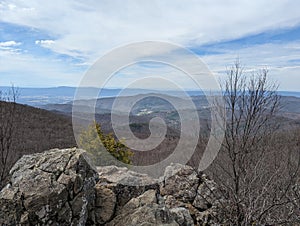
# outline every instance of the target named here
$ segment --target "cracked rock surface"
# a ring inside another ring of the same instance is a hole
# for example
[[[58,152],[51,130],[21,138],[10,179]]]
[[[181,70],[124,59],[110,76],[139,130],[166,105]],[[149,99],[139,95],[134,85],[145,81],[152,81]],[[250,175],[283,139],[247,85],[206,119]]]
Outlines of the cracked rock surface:
[[[60,150],[54,149],[46,152],[22,157],[10,171],[11,177],[9,184],[0,192],[0,204],[1,208],[0,215],[0,225],[13,225],[17,224],[32,225],[51,225],[55,223],[62,225],[86,225],[89,221],[89,214],[94,204],[95,195],[94,188],[98,175],[95,168],[90,163],[88,158],[83,150],[73,148]]]
[[[101,225],[120,226],[129,225],[133,226],[144,225],[216,225],[214,221],[220,201],[212,194],[216,192],[216,184],[203,174],[195,172],[191,167],[178,164],[173,164],[167,168],[160,182],[147,176],[135,173],[127,169],[114,166],[108,166],[95,168],[84,151],[80,149],[74,148],[70,149],[55,149],[41,153],[22,157],[10,171],[10,182],[0,191],[0,225]],[[123,185],[133,181],[144,181],[151,185],[139,186]]]

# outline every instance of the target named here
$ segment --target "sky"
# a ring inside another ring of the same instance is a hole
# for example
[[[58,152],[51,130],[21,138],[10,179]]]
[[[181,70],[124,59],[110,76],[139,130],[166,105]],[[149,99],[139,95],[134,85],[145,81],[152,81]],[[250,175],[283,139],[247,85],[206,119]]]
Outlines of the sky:
[[[117,47],[136,42],[149,41],[160,41],[174,43],[194,52],[208,67],[218,77],[222,76],[228,67],[238,58],[249,73],[264,67],[269,70],[270,78],[280,84],[280,90],[293,91],[300,91],[300,1],[286,0],[227,0],[113,0],[0,0],[0,86],[13,84],[20,87],[78,86],[81,80],[90,67],[101,57]],[[186,89],[194,88],[192,82],[187,80],[181,72],[169,66],[160,66],[153,64],[138,63],[119,71],[108,87],[121,87],[138,78],[161,75],[172,81],[179,83]],[[163,88],[165,84],[158,84],[154,82],[145,88]],[[157,50],[156,54],[160,54],[162,50]],[[144,88],[143,84],[139,84],[140,88]]]

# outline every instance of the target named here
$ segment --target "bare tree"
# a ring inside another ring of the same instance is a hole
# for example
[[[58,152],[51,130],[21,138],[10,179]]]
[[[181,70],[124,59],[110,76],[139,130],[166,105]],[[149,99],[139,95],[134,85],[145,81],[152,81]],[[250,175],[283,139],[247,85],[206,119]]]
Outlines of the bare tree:
[[[8,171],[11,167],[11,163],[10,159],[12,158],[13,152],[13,148],[12,148],[14,140],[14,135],[16,131],[17,127],[16,122],[17,115],[16,108],[16,101],[18,97],[18,90],[13,86],[6,91],[0,91],[0,187],[7,177]]]
[[[275,118],[279,108],[280,97],[276,92],[278,87],[276,83],[269,82],[267,78],[268,71],[264,69],[247,77],[238,61],[228,70],[227,78],[223,84],[223,95],[226,107],[226,125],[225,138],[222,143],[222,147],[217,160],[211,169],[212,175],[216,182],[221,185],[223,194],[227,201],[227,205],[222,209],[223,217],[221,223],[232,225],[272,225],[274,224],[293,223],[299,220],[299,202],[297,195],[294,190],[299,170],[299,153],[287,151],[276,150],[275,141],[277,124]],[[294,156],[291,160],[292,153]]]

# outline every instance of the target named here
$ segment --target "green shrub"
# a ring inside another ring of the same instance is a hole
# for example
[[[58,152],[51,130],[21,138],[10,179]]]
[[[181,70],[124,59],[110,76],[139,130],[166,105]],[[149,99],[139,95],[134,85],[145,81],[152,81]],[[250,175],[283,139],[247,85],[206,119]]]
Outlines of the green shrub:
[[[82,132],[79,139],[79,146],[84,149],[91,154],[94,161],[96,165],[109,165],[114,164],[115,166],[117,162],[116,159],[124,163],[128,164],[132,164],[131,157],[133,156],[133,152],[124,144],[124,141],[120,141],[114,138],[113,134],[104,134],[99,123],[94,123],[88,127],[88,129]]]

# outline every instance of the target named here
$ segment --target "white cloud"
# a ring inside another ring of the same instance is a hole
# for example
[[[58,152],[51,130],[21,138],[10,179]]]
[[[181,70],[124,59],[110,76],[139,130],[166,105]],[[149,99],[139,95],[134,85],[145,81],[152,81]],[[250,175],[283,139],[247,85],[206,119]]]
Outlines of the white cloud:
[[[287,43],[276,43],[264,44],[247,47],[236,49],[223,49],[223,54],[203,56],[204,61],[212,67],[218,70],[224,69],[226,65],[232,64],[236,59],[236,58],[240,58],[244,63],[250,67],[256,66],[260,68],[261,67],[277,68],[290,66],[293,60],[300,60],[300,48],[296,48],[300,46],[300,40]]]
[[[36,39],[35,44],[46,45],[48,46],[55,43],[55,41],[51,40],[37,40]]]
[[[0,42],[0,52],[5,52],[7,54],[14,54],[12,55],[20,54],[21,49],[17,48],[22,44],[21,42],[17,42],[12,40],[13,41],[10,41]],[[5,59],[0,59],[3,60]]]
[[[6,41],[4,42],[0,42],[0,47],[12,47],[21,45],[21,43],[20,42],[10,41]]]
[[[48,48],[55,52],[83,59],[82,65],[91,65],[96,59],[115,47],[137,41],[152,40],[158,40],[175,42],[187,47],[225,40],[230,40],[257,33],[275,29],[292,27],[300,24],[300,1],[287,0],[283,1],[265,0],[250,1],[246,0],[168,0],[164,1],[156,0],[149,1],[145,0],[81,0],[65,1],[59,0],[45,1],[41,4],[40,0],[1,0],[0,5],[0,21],[36,28],[49,34],[49,39],[35,41],[35,44]],[[282,44],[270,44],[254,46],[248,48],[224,50],[224,54],[205,56],[204,61],[215,71],[222,71],[238,57],[250,68],[257,66],[269,66],[271,72],[284,84],[284,88],[295,87],[297,82],[288,80],[286,74],[292,74],[291,78],[295,79],[300,68],[289,68],[289,61],[300,58],[299,42]],[[66,72],[70,65],[63,66],[61,62],[57,65],[52,61],[49,68],[47,58],[37,62],[37,57],[28,55],[18,56],[21,58],[9,57],[6,52],[1,58],[1,65],[6,71],[13,70],[17,67],[19,72],[25,71],[40,76],[52,76],[60,81],[62,77],[70,78],[70,72]],[[13,52],[15,47],[21,44],[13,41],[0,42],[0,50]],[[73,85],[77,84],[78,78],[70,81]]]
[[[207,65],[209,65],[210,69],[217,73],[221,76],[225,73],[226,67],[230,66],[238,57],[245,69],[251,73],[260,69],[265,68],[269,69],[269,78],[279,83],[279,90],[288,90],[292,91],[299,90],[300,80],[300,48],[296,48],[300,46],[300,41],[293,41],[295,42],[285,43],[265,44],[249,47],[232,50],[221,50],[225,52],[222,54],[205,56],[202,58]]]
[[[250,1],[234,0],[226,1],[220,0],[210,1],[206,0],[200,1],[196,0],[144,1],[118,0],[114,1],[108,0],[97,1],[93,0],[83,1],[63,1],[59,0],[45,1],[41,5],[39,0],[22,1],[18,0],[3,1],[0,8],[1,20],[8,22],[29,26],[47,31],[55,37],[59,37],[54,41],[56,42],[46,46],[56,52],[73,56],[80,56],[91,62],[104,53],[116,46],[136,41],[153,40],[159,40],[174,41],[186,46],[241,37],[248,34],[255,33],[274,28],[294,26],[300,22],[300,16],[299,12],[300,2],[290,0],[284,1]],[[16,7],[8,7],[12,4]]]
[[[51,46],[56,43],[55,42],[54,40],[36,40],[35,43],[37,45],[39,45],[45,48],[50,48],[51,50]]]
[[[34,87],[43,87],[56,86],[60,84],[71,85],[76,85],[80,78],[81,73],[75,70],[62,62],[58,62],[54,59],[47,59],[33,56],[25,53],[21,54],[16,54],[6,51],[0,51],[0,85],[9,85],[13,83],[17,86],[21,87],[25,86]]]

